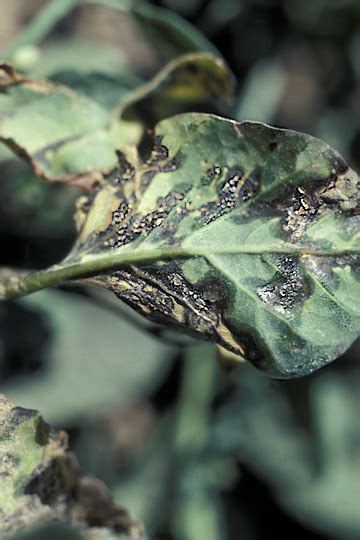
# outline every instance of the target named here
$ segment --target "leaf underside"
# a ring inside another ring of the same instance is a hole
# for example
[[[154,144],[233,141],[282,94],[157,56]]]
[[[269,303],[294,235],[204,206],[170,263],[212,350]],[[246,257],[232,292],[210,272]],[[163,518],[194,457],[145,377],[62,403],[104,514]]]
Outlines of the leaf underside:
[[[185,114],[162,121],[155,130],[153,147],[145,140],[137,153],[120,156],[120,164],[107,179],[105,185],[90,197],[79,220],[81,230],[77,244],[62,266],[78,264],[96,270],[84,282],[104,286],[115,292],[122,300],[147,317],[213,341],[249,360],[275,377],[290,377],[304,375],[326,364],[344,352],[360,332],[359,283],[359,179],[339,155],[323,142],[306,135],[249,122],[238,123],[215,116],[200,114]]]

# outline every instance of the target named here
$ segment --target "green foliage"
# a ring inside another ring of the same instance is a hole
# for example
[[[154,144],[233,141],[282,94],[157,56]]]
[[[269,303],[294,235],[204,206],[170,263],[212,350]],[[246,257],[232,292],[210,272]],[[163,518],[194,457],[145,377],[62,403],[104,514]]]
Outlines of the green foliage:
[[[8,50],[8,55],[10,59],[21,47],[40,42],[56,24],[60,20],[74,9],[83,5],[104,6],[128,15],[132,16],[143,32],[148,33],[150,41],[155,43],[159,53],[167,60],[184,53],[198,51],[216,52],[215,48],[205,37],[201,32],[171,11],[155,7],[142,0],[51,0],[37,16],[22,35]]]

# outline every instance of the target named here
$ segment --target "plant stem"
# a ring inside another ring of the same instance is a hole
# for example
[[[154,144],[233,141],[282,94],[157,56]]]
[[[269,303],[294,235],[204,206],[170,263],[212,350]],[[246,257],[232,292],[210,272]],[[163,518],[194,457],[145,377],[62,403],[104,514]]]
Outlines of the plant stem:
[[[10,299],[32,293],[47,287],[52,287],[62,285],[73,279],[80,279],[92,274],[137,263],[145,263],[158,260],[181,259],[199,256],[204,257],[220,255],[243,254],[249,254],[258,255],[270,253],[297,255],[326,256],[341,256],[345,254],[344,250],[320,251],[307,250],[303,247],[289,244],[284,244],[277,246],[268,246],[264,248],[257,246],[211,247],[207,246],[189,247],[184,246],[144,249],[121,249],[98,254],[85,254],[77,260],[68,259],[46,270],[24,274],[15,272],[2,278],[0,273],[0,299]],[[353,249],[351,253],[357,253],[358,249]]]
[[[187,347],[182,368],[182,377],[177,409],[177,417],[175,446],[180,460],[184,454],[200,454],[207,442],[210,418],[211,404],[216,394],[217,381],[219,368],[215,356],[215,347],[209,344],[197,343],[197,344]]]

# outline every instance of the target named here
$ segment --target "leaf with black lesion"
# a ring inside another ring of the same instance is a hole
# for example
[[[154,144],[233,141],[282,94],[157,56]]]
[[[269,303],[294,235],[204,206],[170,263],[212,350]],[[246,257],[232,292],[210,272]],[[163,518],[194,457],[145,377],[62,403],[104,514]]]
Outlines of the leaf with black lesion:
[[[323,142],[306,135],[251,122],[239,123],[210,115],[193,113],[181,115],[159,122],[153,134],[152,144],[144,138],[138,149],[119,154],[119,164],[82,206],[78,241],[65,261],[37,277],[25,281],[30,290],[49,284],[65,283],[68,279],[78,282],[104,286],[112,290],[125,302],[148,318],[212,341],[250,361],[273,376],[288,377],[303,375],[321,367],[341,354],[357,336],[360,328],[358,264],[360,248],[359,205],[359,179],[336,152]]]
[[[2,62],[0,65],[0,88],[5,88],[9,86],[12,86],[18,83],[24,82],[25,78],[22,74],[18,73],[12,65],[6,62]]]
[[[0,394],[0,528],[1,538],[7,539],[32,527],[57,522],[61,524],[70,524],[80,532],[83,540],[97,530],[104,535],[109,533],[109,537],[137,540],[144,538],[142,525],[131,518],[128,512],[114,503],[104,484],[95,478],[87,476],[81,476],[74,455],[68,451],[67,436],[65,432],[55,430],[48,425],[37,411],[17,407]]]
[[[132,166],[132,178],[124,181],[125,186],[135,185],[135,179],[145,176],[148,181],[137,199],[132,190],[130,210],[125,196],[100,230],[87,230],[87,240],[76,247],[76,257],[87,259],[91,252],[96,257],[126,249],[146,254],[147,250],[158,249],[161,263],[131,265],[125,270],[110,271],[86,280],[109,287],[124,301],[146,316],[216,342],[231,351],[245,357],[274,376],[291,376],[303,374],[323,365],[341,353],[359,333],[359,318],[351,300],[357,290],[355,261],[359,255],[359,223],[356,215],[359,202],[358,177],[327,144],[307,136],[254,123],[239,124],[203,115],[187,115],[162,122],[157,128],[153,148]],[[104,215],[101,205],[102,194],[109,185],[99,193],[99,207],[95,196],[90,212],[92,223],[95,215]],[[325,260],[329,268],[326,276],[320,273]],[[339,264],[349,252],[352,258]],[[178,261],[167,262],[174,254]],[[116,181],[123,182],[120,173]]]

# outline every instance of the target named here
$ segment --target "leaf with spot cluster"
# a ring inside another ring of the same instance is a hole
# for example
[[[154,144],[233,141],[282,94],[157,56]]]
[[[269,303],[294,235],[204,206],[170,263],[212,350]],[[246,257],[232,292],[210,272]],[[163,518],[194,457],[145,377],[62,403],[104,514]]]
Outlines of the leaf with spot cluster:
[[[102,181],[103,175],[116,166],[116,151],[138,143],[145,128],[164,117],[188,110],[189,106],[194,110],[225,113],[229,108],[232,98],[233,78],[222,60],[208,53],[194,53],[180,57],[163,68],[153,80],[126,94],[112,111],[105,104],[63,85],[47,81],[32,80],[18,73],[8,64],[0,64],[0,140],[21,157],[28,161],[37,175],[51,181],[58,181],[79,185],[88,189]]]
[[[84,540],[95,538],[97,532],[100,538],[121,538],[125,540],[144,540],[142,525],[133,520],[127,511],[115,505],[103,483],[95,478],[80,475],[75,458],[67,449],[67,436],[65,432],[59,432],[50,427],[37,411],[17,407],[0,394],[0,535],[3,540],[13,539],[15,534],[21,534],[31,528],[56,523],[60,526],[71,525],[74,529],[74,537]]]
[[[306,135],[251,122],[238,123],[211,115],[191,113],[177,116],[160,122],[155,129],[153,143],[144,139],[138,149],[120,156],[119,166],[106,178],[105,184],[84,203],[78,216],[79,238],[71,253],[60,265],[40,274],[29,275],[13,292],[18,295],[45,286],[73,280],[110,288],[122,300],[147,317],[212,341],[250,361],[274,377],[291,377],[307,374],[331,361],[342,353],[358,335],[360,327],[359,294],[360,290],[358,269],[360,244],[359,209],[359,179],[339,155],[323,142]]]

